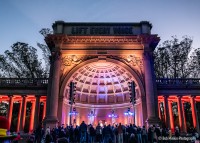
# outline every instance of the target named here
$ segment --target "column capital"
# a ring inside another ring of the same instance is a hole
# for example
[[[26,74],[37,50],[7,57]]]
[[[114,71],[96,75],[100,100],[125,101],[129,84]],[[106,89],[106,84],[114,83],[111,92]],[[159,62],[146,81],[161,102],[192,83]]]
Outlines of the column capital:
[[[56,50],[58,51],[52,52],[52,55],[50,60],[53,61],[57,60],[61,60],[62,54],[60,51],[61,50]]]
[[[196,95],[190,95],[190,98],[196,98]]]
[[[26,94],[22,94],[21,96],[26,98],[28,96]]]
[[[169,97],[169,95],[163,95],[163,97],[168,99]]]
[[[15,95],[11,94],[7,94],[8,97],[13,97]]]
[[[149,60],[149,58],[153,58],[153,52],[149,51],[144,51],[143,55],[144,59]]]
[[[182,96],[181,95],[177,95],[177,99],[182,99]]]
[[[41,98],[41,95],[35,95],[35,98],[36,100]]]

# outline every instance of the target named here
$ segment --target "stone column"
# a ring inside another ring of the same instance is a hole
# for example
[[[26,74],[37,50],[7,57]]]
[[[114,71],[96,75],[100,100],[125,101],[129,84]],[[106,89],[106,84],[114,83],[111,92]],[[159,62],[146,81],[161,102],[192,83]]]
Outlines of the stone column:
[[[34,128],[35,130],[38,126],[39,124],[39,120],[40,106],[40,96],[36,96],[36,100],[35,109],[34,124]]]
[[[169,110],[170,120],[170,128],[173,133],[174,131],[174,121],[172,107],[172,101],[168,101],[169,103],[168,102],[169,106]]]
[[[179,120],[181,132],[186,132],[186,129],[184,121],[184,114],[183,116],[184,113],[181,99],[181,96],[176,97],[178,98],[178,106]]]
[[[146,103],[146,99],[144,95],[141,96],[142,110],[142,121],[143,119],[142,124],[145,125],[145,121],[147,118],[147,112]]]
[[[35,100],[32,100],[31,103],[32,103],[31,110],[30,121],[29,128],[29,132],[32,132],[33,130],[34,123],[35,109]]]
[[[64,102],[63,104],[64,97],[63,96],[59,96],[58,105],[58,120],[61,126],[64,122],[64,119],[62,117],[64,116],[62,115],[67,113],[64,113],[63,114],[63,110]]]
[[[196,106],[196,102],[198,101],[194,100],[194,107],[196,118],[196,128],[199,133],[200,131],[199,126],[199,122],[198,118],[200,118],[200,117],[198,117]]]
[[[147,114],[147,125],[154,124],[158,124],[159,122],[159,120],[157,112],[158,111],[157,106],[157,96],[155,88],[155,77],[153,67],[153,60],[152,53],[149,51],[145,51],[143,56],[144,60],[144,68],[145,84],[146,96]]]
[[[187,127],[186,129],[187,125],[186,127],[186,121],[185,112],[184,105],[183,105],[185,101],[182,101],[181,105],[182,103],[183,116],[184,123],[183,121],[184,125],[186,131],[187,133]]]
[[[161,120],[161,115],[160,106],[161,102],[162,101],[158,100],[158,112],[160,120]]]
[[[26,109],[27,99],[26,95],[24,95],[22,101],[22,109],[21,113],[22,111],[21,115],[20,126],[20,131],[24,131],[25,120],[26,114]]]
[[[18,115],[17,128],[17,132],[19,132],[20,124],[21,117],[22,109],[22,99],[20,102],[20,106]]]
[[[10,96],[9,103],[8,115],[9,129],[10,129],[12,117],[13,105],[13,96],[10,95],[9,98]]]
[[[42,119],[46,118],[45,117],[46,111],[46,101],[43,101],[43,114]]]
[[[170,128],[170,124],[169,113],[169,109],[168,100],[168,96],[164,96],[164,105],[165,115],[165,119],[166,127],[169,128]]]
[[[45,127],[50,126],[51,128],[56,126],[55,125],[57,124],[58,120],[57,116],[58,104],[59,90],[60,80],[60,76],[61,58],[61,53],[59,51],[55,51],[57,52],[52,53],[51,66],[51,70],[49,80],[48,88],[47,105],[47,112],[46,117],[44,123],[45,123]]]
[[[197,128],[197,118],[196,114],[197,116],[196,110],[196,106],[195,101],[193,96],[189,98],[191,99],[190,100],[192,112],[193,124],[194,128]]]

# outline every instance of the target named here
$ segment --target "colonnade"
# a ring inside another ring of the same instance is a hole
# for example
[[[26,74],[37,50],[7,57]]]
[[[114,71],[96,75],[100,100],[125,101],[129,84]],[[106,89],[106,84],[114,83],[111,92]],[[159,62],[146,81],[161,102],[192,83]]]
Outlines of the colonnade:
[[[7,118],[9,123],[9,128],[11,127],[11,123],[13,110],[13,104],[16,102],[20,104],[19,109],[17,123],[17,127],[16,131],[22,131],[24,130],[25,122],[26,112],[27,106],[27,102],[31,102],[32,105],[31,106],[30,120],[29,127],[29,132],[33,131],[38,125],[39,123],[40,104],[42,102],[44,106],[43,109],[42,114],[43,112],[42,119],[46,118],[45,117],[46,111],[46,96],[34,95],[0,95],[0,103],[3,102],[1,101],[8,102]]]
[[[170,96],[168,95],[164,95],[166,96],[158,96],[158,107],[159,118],[162,119],[162,115],[160,107],[161,107],[161,103],[164,103],[162,104],[164,107],[164,120],[166,127],[170,128],[172,131],[173,132],[175,127],[173,114],[172,103],[175,102],[177,103],[178,113],[179,126],[181,131],[183,132],[187,132],[186,117],[186,116],[184,108],[184,103],[189,102],[191,106],[192,118],[193,127],[197,129],[199,132],[199,124],[198,119],[196,106],[196,102],[200,102],[200,96],[178,96],[174,95]]]

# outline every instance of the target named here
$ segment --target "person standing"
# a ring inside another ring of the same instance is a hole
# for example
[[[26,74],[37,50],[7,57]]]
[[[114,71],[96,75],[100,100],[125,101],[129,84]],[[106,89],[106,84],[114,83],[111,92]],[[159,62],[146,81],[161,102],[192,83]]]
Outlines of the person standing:
[[[100,143],[102,142],[102,128],[100,124],[99,122],[96,128],[96,141]]]
[[[81,136],[80,141],[81,142],[86,142],[87,128],[87,126],[83,120],[82,122],[79,129],[80,129]]]
[[[113,130],[114,136],[114,143],[117,143],[118,141],[118,126],[116,124]]]
[[[105,125],[103,129],[103,133],[104,143],[109,143],[109,140],[113,139],[112,138],[112,130],[110,124],[107,126]]]
[[[117,129],[118,129],[118,142],[123,143],[123,129],[121,123],[119,123],[119,125]]]
[[[153,136],[154,138],[153,134],[154,136],[153,126],[151,125],[148,130],[148,141],[149,143],[153,143],[153,138],[154,140]]]
[[[42,125],[40,123],[39,126],[36,128],[35,133],[35,141],[36,143],[40,143],[42,138]]]
[[[90,143],[94,143],[95,139],[95,134],[96,136],[95,130],[93,126],[94,125],[90,125],[89,131],[90,133]]]
[[[77,124],[76,127],[74,130],[74,140],[75,142],[79,142],[79,136],[80,138],[79,134],[79,130]]]
[[[144,125],[141,132],[142,136],[142,143],[148,143],[147,136],[147,131]]]

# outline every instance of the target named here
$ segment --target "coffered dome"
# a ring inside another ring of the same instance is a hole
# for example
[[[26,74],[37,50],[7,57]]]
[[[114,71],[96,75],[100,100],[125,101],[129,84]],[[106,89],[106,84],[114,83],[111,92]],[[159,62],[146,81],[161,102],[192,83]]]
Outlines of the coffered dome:
[[[130,96],[129,91],[128,84],[132,79],[133,81],[133,75],[132,77],[131,73],[121,66],[111,62],[103,61],[99,61],[97,62],[93,62],[85,65],[79,69],[73,74],[71,79],[68,81],[72,81],[76,82],[76,96],[75,101],[79,103],[94,104],[112,104],[128,102],[130,101]]]

